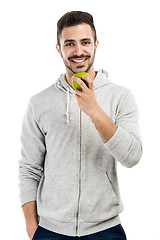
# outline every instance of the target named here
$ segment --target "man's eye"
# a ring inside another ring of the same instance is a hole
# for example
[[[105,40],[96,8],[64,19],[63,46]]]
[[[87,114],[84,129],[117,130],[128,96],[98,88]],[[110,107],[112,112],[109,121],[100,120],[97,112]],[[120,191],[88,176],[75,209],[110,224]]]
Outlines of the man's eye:
[[[85,41],[87,42],[83,42],[83,45],[87,45],[91,43],[89,42]]]
[[[74,43],[67,43],[66,46],[70,46],[69,47],[74,45],[72,44]]]

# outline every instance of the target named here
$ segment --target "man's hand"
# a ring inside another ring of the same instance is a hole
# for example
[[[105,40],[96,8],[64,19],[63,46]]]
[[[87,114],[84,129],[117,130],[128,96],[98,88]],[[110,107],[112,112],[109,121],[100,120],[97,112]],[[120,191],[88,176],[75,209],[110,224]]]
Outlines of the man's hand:
[[[29,224],[29,221],[26,225],[26,228],[29,238],[32,240],[35,233],[38,227],[38,224],[34,221],[30,222]]]
[[[72,77],[72,79],[80,85],[82,89],[82,91],[81,91],[77,89],[75,91],[75,95],[77,99],[78,104],[81,110],[89,116],[93,113],[98,106],[93,88],[93,80],[86,76],[81,77],[88,82],[88,88],[86,85],[82,80],[76,77]]]
[[[76,97],[78,102],[78,104],[81,110],[87,114],[91,119],[100,135],[104,143],[105,143],[110,140],[110,139],[114,134],[116,132],[117,128],[116,123],[115,125],[111,119],[98,104],[96,100],[95,94],[93,88],[93,82],[89,77],[83,76],[85,77],[81,77],[88,82],[89,89],[86,85],[81,79],[74,77],[71,78],[80,85],[82,89],[82,91],[78,90],[75,90]]]
[[[26,222],[26,228],[29,238],[32,240],[33,237],[36,230],[38,226],[38,219],[36,207],[36,201],[31,201],[33,202],[29,202],[23,205],[22,207]]]

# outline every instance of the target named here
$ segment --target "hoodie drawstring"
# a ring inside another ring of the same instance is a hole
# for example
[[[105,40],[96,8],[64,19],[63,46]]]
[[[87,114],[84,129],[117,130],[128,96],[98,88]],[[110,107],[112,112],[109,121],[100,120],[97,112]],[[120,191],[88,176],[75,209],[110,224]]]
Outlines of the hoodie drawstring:
[[[67,109],[65,115],[66,113],[67,120],[66,121],[69,126],[70,119],[70,115],[69,110],[70,99],[69,88],[67,85]]]

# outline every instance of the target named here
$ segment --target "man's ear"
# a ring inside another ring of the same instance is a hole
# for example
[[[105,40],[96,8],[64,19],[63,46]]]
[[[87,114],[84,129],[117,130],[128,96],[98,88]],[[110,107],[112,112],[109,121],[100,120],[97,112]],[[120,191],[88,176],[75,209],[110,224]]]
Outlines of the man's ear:
[[[99,41],[97,40],[96,39],[95,46],[95,48],[96,50],[99,44]]]
[[[56,48],[61,57],[62,57],[61,50],[59,44],[56,44]]]

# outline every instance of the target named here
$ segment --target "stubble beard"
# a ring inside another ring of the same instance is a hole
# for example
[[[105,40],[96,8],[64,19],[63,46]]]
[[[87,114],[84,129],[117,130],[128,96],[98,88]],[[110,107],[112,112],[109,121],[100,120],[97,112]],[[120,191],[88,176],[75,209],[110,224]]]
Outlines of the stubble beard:
[[[73,71],[72,67],[70,66],[64,58],[62,55],[62,58],[66,68],[70,70],[73,74],[76,74],[78,72]],[[91,62],[88,67],[86,71],[84,72],[88,72],[89,70],[92,66],[94,62],[95,56],[95,51],[96,53],[95,49],[94,52]],[[77,69],[83,68],[84,66],[83,64],[82,66],[78,66]]]

